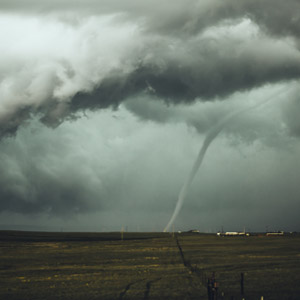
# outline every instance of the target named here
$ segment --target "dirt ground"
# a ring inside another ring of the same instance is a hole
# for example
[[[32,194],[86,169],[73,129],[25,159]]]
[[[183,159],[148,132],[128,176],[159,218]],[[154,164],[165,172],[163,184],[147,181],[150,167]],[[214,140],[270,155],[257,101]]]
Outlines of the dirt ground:
[[[240,237],[218,237],[214,235],[190,234],[179,234],[175,235],[159,233],[124,233],[122,241],[120,233],[44,233],[0,231],[0,299],[159,299],[208,299],[207,281],[213,274],[217,283],[218,299],[258,299],[262,296],[266,299],[300,299],[300,235],[273,237],[260,236]],[[243,295],[241,291],[241,272],[244,276]]]

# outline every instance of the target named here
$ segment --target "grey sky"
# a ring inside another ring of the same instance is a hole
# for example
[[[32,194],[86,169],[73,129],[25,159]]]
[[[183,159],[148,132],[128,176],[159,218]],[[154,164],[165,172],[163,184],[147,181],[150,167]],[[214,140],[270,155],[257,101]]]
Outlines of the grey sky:
[[[75,5],[69,1],[0,1],[0,169],[0,216],[3,224],[18,224],[54,226],[112,230],[127,225],[134,229],[153,230],[153,221],[161,231],[172,213],[180,189],[195,159],[207,131],[228,114],[270,100],[264,105],[231,121],[210,147],[175,225],[179,228],[197,227],[202,230],[217,230],[223,225],[235,230],[247,226],[253,230],[264,230],[267,225],[288,230],[300,230],[297,212],[299,208],[300,103],[299,92],[300,63],[299,38],[300,18],[298,1],[203,1],[155,1],[124,0],[120,3],[109,1],[77,1]]]

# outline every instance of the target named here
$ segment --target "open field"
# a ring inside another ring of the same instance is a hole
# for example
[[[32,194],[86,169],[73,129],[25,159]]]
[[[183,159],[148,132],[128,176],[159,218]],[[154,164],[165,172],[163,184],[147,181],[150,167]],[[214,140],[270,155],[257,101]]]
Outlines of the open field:
[[[190,234],[178,234],[174,236],[164,233],[124,233],[124,241],[119,233],[45,233],[0,231],[0,299],[144,299],[207,299],[207,279],[214,272],[219,286],[218,291],[219,299],[260,299],[260,295],[267,299],[300,299],[300,235],[270,237],[262,236],[238,237],[218,237],[214,235]],[[240,274],[244,272],[244,296],[240,296]]]

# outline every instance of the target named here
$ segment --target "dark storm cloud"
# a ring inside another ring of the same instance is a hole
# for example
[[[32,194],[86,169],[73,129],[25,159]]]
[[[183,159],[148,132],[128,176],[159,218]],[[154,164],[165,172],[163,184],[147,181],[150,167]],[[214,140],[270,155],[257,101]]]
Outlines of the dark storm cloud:
[[[124,223],[129,225],[131,230],[136,230],[137,221],[151,231],[153,222],[159,213],[164,215],[157,220],[157,230],[162,230],[170,216],[181,185],[189,171],[201,144],[204,135],[199,135],[182,123],[166,123],[162,126],[152,122],[139,122],[127,111],[123,107],[112,116],[109,110],[104,110],[87,118],[82,117],[75,123],[65,122],[55,130],[39,125],[37,121],[25,128],[21,128],[16,137],[3,140],[0,146],[0,169],[5,170],[0,177],[0,213],[18,213],[29,216],[29,223],[33,224],[32,216],[44,214],[50,218],[57,216],[68,220],[72,216],[86,214],[84,225],[91,224],[89,218],[92,213],[100,215],[92,222],[97,229],[101,224],[118,231]],[[289,146],[283,132],[273,136],[280,128],[280,119],[275,120],[277,116],[266,108],[259,115],[255,114],[244,115],[242,119],[233,124],[232,132],[239,130],[240,135],[246,135],[248,129],[254,130],[259,137],[244,144],[222,133],[212,144],[201,169],[196,178],[176,225],[187,229],[191,226],[205,228],[212,226],[250,226],[254,230],[263,230],[266,223],[279,224],[278,218],[289,228],[299,228],[298,216],[291,214],[299,209],[299,183],[299,141],[291,139]],[[194,119],[190,112],[195,110],[195,120],[198,112],[200,121],[206,116],[209,128],[213,121],[227,112],[232,106],[229,101],[220,102],[218,109],[215,102],[200,103],[189,108],[182,106],[174,106],[170,118],[177,114],[179,121],[185,116]],[[271,147],[265,143],[265,139],[274,139],[283,148]],[[118,212],[122,212],[125,216],[119,224]],[[99,216],[106,214],[105,220]]]
[[[48,16],[45,20],[53,25],[50,34],[57,25],[63,35],[72,32],[86,46],[84,73],[78,64],[77,53],[71,51],[63,58],[59,57],[60,50],[52,49],[57,57],[49,67],[48,56],[44,56],[47,61],[38,63],[47,66],[43,68],[37,68],[34,74],[28,74],[24,79],[20,79],[17,86],[12,85],[12,95],[17,89],[22,81],[26,82],[28,77],[39,78],[48,73],[49,80],[45,79],[40,88],[38,78],[33,82],[29,95],[25,90],[25,97],[33,100],[24,99],[20,96],[14,107],[3,118],[1,129],[2,134],[15,132],[24,118],[24,106],[29,112],[43,114],[42,121],[50,125],[60,124],[66,117],[78,111],[88,109],[92,110],[110,107],[117,108],[126,98],[143,93],[151,93],[159,99],[171,103],[181,103],[225,97],[237,91],[249,90],[270,83],[299,79],[300,73],[300,54],[297,46],[299,31],[298,1],[248,1],[242,2],[234,0],[226,1],[173,1],[171,6],[169,3],[154,1],[144,2],[129,0],[116,3],[109,1],[78,1],[75,5],[69,1],[40,2],[33,0],[29,2],[11,1],[1,1],[3,11],[28,18],[37,18]],[[110,45],[105,55],[112,49],[115,55],[104,59],[107,66],[103,69],[101,63],[94,63],[102,57],[96,54],[107,42],[115,39],[117,43]],[[117,40],[118,29],[132,24],[135,33],[127,39]],[[104,33],[106,38],[96,38],[102,27],[95,19],[112,16]],[[63,53],[66,38],[55,42],[59,44]],[[65,94],[55,95],[57,89],[69,90]],[[42,88],[47,91],[48,96],[39,96]],[[114,30],[110,31],[109,24],[114,24]],[[87,31],[85,23],[94,30]],[[99,43],[91,44],[93,40],[99,39]],[[9,100],[10,93],[5,92],[5,96]],[[67,47],[79,47],[77,43]],[[70,88],[71,81],[76,87]],[[24,55],[24,65],[28,61]],[[98,72],[103,74],[93,77]]]
[[[10,136],[14,135],[20,126],[25,121],[30,118],[30,116],[31,108],[29,107],[27,108],[21,108],[12,113],[11,113],[0,119],[0,138],[3,136]]]
[[[0,177],[0,211],[10,211],[24,213],[37,213],[42,212],[57,215],[68,215],[73,213],[89,211],[94,207],[96,195],[89,191],[92,188],[90,184],[83,183],[81,175],[86,170],[82,167],[80,174],[76,167],[64,162],[64,158],[55,158],[51,157],[51,149],[47,151],[43,144],[38,142],[31,147],[22,138],[16,142],[9,141],[1,145],[1,159],[0,166],[1,170],[5,170]],[[62,146],[60,150],[62,154],[66,147]],[[97,194],[97,199],[102,197]],[[11,142],[15,145],[11,148]],[[68,176],[73,172],[73,176]]]
[[[168,129],[172,135],[167,139],[162,132],[155,136],[161,130],[154,125],[149,127],[139,125],[136,120],[127,121],[122,119],[132,115],[126,112],[119,122],[109,111],[102,113],[99,119],[95,114],[90,119],[82,118],[75,123],[66,122],[55,130],[47,127],[41,127],[36,120],[27,126],[18,131],[16,137],[3,140],[0,145],[0,169],[5,171],[0,174],[0,212],[10,212],[28,214],[48,214],[52,216],[69,216],[73,214],[119,209],[128,210],[133,206],[137,210],[151,209],[159,198],[164,198],[167,203],[170,199],[170,195],[175,196],[176,191],[171,188],[174,182],[181,176],[175,175],[160,183],[161,173],[166,177],[169,168],[166,163],[159,162],[160,166],[165,165],[158,173],[157,152],[160,146],[149,153],[150,146],[157,138],[164,149],[160,154],[161,157],[171,157],[168,143],[174,139],[175,131]],[[111,132],[103,131],[106,126]],[[144,151],[148,152],[146,161]],[[140,138],[144,139],[144,143],[140,143]]]
[[[146,25],[146,28],[156,32],[172,33],[178,35],[178,33],[193,33],[198,32],[225,19],[230,19],[239,18],[247,16],[270,32],[277,35],[291,35],[299,37],[300,26],[299,9],[299,1],[295,0],[289,0],[285,1],[277,0],[250,0],[246,1],[232,0],[204,0],[200,1],[196,0],[174,0],[171,5],[168,1],[153,0],[149,1],[125,0],[119,2],[107,0],[95,1],[91,0],[87,1],[73,1],[69,0],[48,2],[35,0],[24,1],[12,0],[5,0],[1,1],[1,9],[14,12],[41,13],[58,12],[62,11],[75,12],[79,12],[82,14],[105,14],[120,13],[127,14],[130,19],[142,19]]]
[[[237,209],[242,211],[239,215],[247,217],[274,215],[271,219],[275,222],[282,212],[282,197],[288,203],[285,211],[298,211],[299,186],[297,182],[300,167],[293,162],[298,159],[299,140],[293,137],[300,137],[299,102],[300,56],[299,47],[299,1],[259,0],[208,0],[140,1],[134,0],[112,1],[73,1],[3,0],[0,5],[0,137],[15,135],[0,141],[0,214],[20,213],[26,215],[38,214],[67,216],[83,212],[90,216],[92,212],[104,214],[108,224],[118,223],[115,216],[116,210],[128,214],[127,220],[136,217],[149,219],[160,210],[165,218],[158,220],[162,230],[170,215],[179,190],[199,149],[204,134],[228,114],[263,102],[272,94],[275,99],[270,104],[232,121],[211,146],[178,222],[196,225],[200,217],[212,224],[207,212],[219,209],[217,215],[222,217],[222,211],[228,211],[228,219],[232,220]],[[280,98],[276,96],[283,87],[292,89]],[[296,215],[288,221],[299,227]],[[48,126],[40,126],[38,119]],[[260,227],[264,225],[263,220],[258,222]],[[248,216],[250,207],[254,212]]]
[[[171,51],[158,50],[152,61],[141,62],[131,74],[122,74],[122,70],[105,78],[95,90],[90,93],[78,93],[72,99],[70,105],[72,110],[76,110],[88,108],[93,109],[111,106],[116,108],[119,103],[130,96],[135,96],[142,92],[149,93],[171,103],[182,103],[195,101],[196,98],[209,99],[217,97],[223,98],[237,91],[248,90],[259,87],[265,84],[300,78],[300,54],[295,51],[291,51],[282,44],[273,45],[271,41],[257,40],[257,44],[247,45],[247,49],[240,50],[238,45],[233,45],[227,41],[221,41],[211,42],[204,39],[185,45],[184,49],[176,48],[176,54],[170,53]]]

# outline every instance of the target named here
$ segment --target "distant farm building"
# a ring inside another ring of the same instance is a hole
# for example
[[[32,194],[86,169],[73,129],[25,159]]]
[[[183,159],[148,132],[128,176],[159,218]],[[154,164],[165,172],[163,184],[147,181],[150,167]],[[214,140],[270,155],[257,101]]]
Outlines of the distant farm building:
[[[195,229],[187,231],[187,233],[200,233],[200,231]]]
[[[284,231],[279,231],[277,232],[268,232],[267,231],[266,236],[280,236],[284,235]]]
[[[224,232],[226,233],[222,232],[218,232],[217,235],[220,236],[248,236],[251,234],[244,232]]]

